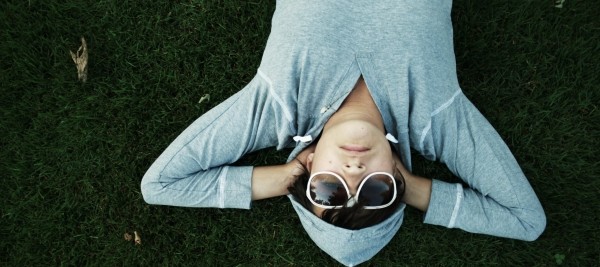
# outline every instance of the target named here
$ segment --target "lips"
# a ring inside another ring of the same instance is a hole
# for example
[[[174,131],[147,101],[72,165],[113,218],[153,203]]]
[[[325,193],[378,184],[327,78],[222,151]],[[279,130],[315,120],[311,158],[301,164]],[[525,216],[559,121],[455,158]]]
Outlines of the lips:
[[[369,148],[363,146],[355,145],[345,145],[341,147],[344,150],[352,152],[365,152],[369,150]]]

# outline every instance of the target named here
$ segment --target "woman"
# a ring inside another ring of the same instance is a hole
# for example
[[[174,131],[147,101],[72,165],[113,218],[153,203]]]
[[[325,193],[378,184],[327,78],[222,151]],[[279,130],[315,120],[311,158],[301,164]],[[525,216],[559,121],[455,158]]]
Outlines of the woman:
[[[456,75],[449,1],[354,1],[291,1],[278,1],[272,22],[272,28],[257,75],[240,91],[196,120],[163,152],[146,173],[142,181],[142,193],[147,203],[191,207],[250,208],[251,201],[287,194],[306,231],[319,247],[341,263],[353,266],[368,260],[390,241],[401,225],[405,203],[425,212],[424,222],[479,233],[526,240],[535,240],[545,228],[545,214],[535,194],[510,151],[493,128],[461,92]],[[440,160],[470,187],[417,176],[411,173],[411,147],[429,160]],[[231,166],[244,155],[266,147],[294,148],[286,164],[274,166]]]

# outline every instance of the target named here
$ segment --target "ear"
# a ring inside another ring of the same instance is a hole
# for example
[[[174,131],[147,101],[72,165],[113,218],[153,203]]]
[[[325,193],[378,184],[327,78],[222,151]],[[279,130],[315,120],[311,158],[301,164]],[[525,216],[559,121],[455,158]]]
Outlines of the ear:
[[[309,173],[311,172],[312,166],[313,161],[314,153],[311,153],[307,156],[306,167]]]

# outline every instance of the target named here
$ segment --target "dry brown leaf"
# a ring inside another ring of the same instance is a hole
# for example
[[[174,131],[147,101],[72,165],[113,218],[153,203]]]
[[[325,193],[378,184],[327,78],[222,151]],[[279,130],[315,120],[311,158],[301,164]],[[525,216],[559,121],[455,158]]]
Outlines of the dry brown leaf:
[[[137,245],[141,245],[141,238],[137,231],[134,231],[135,239],[135,244]]]
[[[81,40],[82,44],[79,48],[75,54],[71,50],[70,53],[73,60],[76,65],[78,74],[78,79],[83,82],[86,82],[87,78],[87,70],[88,56],[87,45],[85,40],[82,36]]]
[[[131,236],[132,235],[126,232],[124,235],[124,239],[127,241],[132,241],[133,239],[133,237]]]
[[[206,94],[202,96],[198,102],[199,104],[205,101],[205,100],[208,101],[210,100],[210,94]]]

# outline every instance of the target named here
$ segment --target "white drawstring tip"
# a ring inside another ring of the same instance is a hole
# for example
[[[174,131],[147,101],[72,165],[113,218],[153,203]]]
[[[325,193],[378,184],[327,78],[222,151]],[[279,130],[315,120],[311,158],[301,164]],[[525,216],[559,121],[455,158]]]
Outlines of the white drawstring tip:
[[[312,141],[312,139],[311,135],[306,135],[308,136],[295,136],[294,135],[293,140],[297,142],[307,143]]]
[[[393,143],[398,143],[398,140],[393,136],[389,133],[385,136],[387,140]]]

